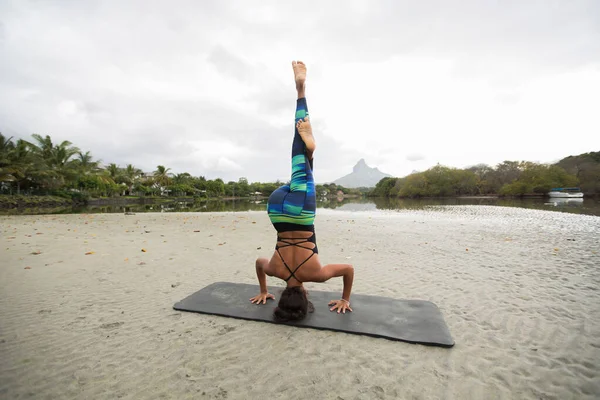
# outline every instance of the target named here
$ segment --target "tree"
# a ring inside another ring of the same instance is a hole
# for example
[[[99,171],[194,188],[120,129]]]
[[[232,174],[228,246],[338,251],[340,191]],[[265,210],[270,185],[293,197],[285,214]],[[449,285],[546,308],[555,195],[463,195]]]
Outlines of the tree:
[[[439,164],[422,173],[425,181],[424,189],[420,194],[420,196],[425,196],[429,197],[436,196],[452,196],[457,194],[455,189],[453,186],[452,171],[450,168],[439,165]]]
[[[92,156],[90,152],[82,153],[81,151],[77,153],[77,157],[74,161],[74,164],[81,174],[86,175],[95,175],[99,173],[101,169],[99,167],[100,161],[94,161]]]
[[[14,174],[13,155],[15,146],[12,141],[12,137],[7,138],[0,132],[0,182],[11,182],[16,180]]]
[[[581,173],[582,173],[591,167],[597,164],[600,164],[600,152],[592,152],[590,153],[586,153],[575,156],[571,156],[564,158],[556,164],[561,167],[578,178],[580,178]]]
[[[189,173],[185,172],[187,173],[182,173],[178,174],[173,177],[173,183],[176,184],[187,184],[191,182],[192,181],[192,177]]]
[[[546,194],[552,187],[569,187],[576,186],[578,182],[577,178],[573,175],[568,174],[564,169],[556,165],[546,165],[529,162],[525,162],[521,164],[522,171],[519,179],[504,185],[501,189],[500,193],[504,195],[521,196],[529,194]]]
[[[402,188],[398,193],[400,197],[422,197],[429,196],[428,183],[423,173],[410,174],[412,175],[407,176],[404,184]]]
[[[110,178],[115,182],[117,182],[117,180],[121,178],[121,169],[114,163],[110,163],[106,168],[106,170]]]
[[[26,141],[19,139],[13,150],[11,159],[13,175],[17,186],[17,194],[20,194],[22,186],[26,189],[30,188],[34,181],[43,178],[47,173],[39,159],[36,159],[34,155],[31,151]]]
[[[241,177],[238,181],[236,187],[236,195],[239,197],[246,197],[250,195],[250,187],[246,178],[245,177]]]
[[[207,189],[206,189],[209,196],[216,196],[214,197],[222,196],[225,192],[225,186],[222,180],[218,178],[216,179],[207,181]]]
[[[169,172],[171,169],[161,165],[157,165],[157,169],[154,173],[155,182],[161,186],[165,187],[166,186],[170,184],[171,180],[171,178],[173,174]]]
[[[136,185],[142,175],[142,171],[131,164],[127,164],[126,168],[122,172],[124,180],[128,187],[129,195],[133,191],[134,185]]]
[[[73,146],[70,141],[64,141],[59,144],[54,145],[49,135],[43,137],[38,134],[31,135],[37,143],[26,142],[33,154],[40,162],[42,168],[46,168],[40,183],[47,188],[52,189],[57,189],[62,186],[67,185],[70,183],[75,183],[77,174],[75,170],[75,166],[72,159],[73,156],[80,152],[78,148]]]
[[[467,168],[467,171],[474,173],[477,178],[476,181],[477,193],[482,195],[489,194],[497,193],[497,190],[494,190],[493,184],[493,180],[494,168],[486,164],[477,164],[477,165]]]
[[[398,178],[389,177],[385,177],[378,182],[373,190],[369,195],[376,197],[389,197],[391,189],[396,185]]]
[[[578,179],[582,191],[587,194],[596,194],[600,193],[600,152],[595,152],[585,153],[575,156],[570,156],[558,161],[557,166],[561,167],[571,174],[575,175]]]
[[[468,196],[473,195],[480,194],[480,179],[474,172],[466,170],[458,169],[453,170],[453,181],[452,183],[455,188],[455,194],[459,196]]]
[[[400,194],[400,192],[404,186],[406,181],[406,178],[395,178],[395,183],[391,189],[389,189],[389,197],[397,198]]]

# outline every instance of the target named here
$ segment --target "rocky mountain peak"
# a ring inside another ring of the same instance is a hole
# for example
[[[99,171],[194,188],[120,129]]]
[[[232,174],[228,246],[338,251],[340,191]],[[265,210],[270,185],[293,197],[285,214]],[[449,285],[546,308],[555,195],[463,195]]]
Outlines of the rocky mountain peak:
[[[360,159],[357,163],[353,168],[353,172],[359,172],[362,170],[369,169],[369,168],[364,159]]]
[[[334,181],[337,184],[348,188],[369,187],[374,187],[379,181],[385,177],[390,177],[391,175],[383,173],[377,168],[369,167],[364,159],[360,159],[353,168],[353,172],[345,176]]]

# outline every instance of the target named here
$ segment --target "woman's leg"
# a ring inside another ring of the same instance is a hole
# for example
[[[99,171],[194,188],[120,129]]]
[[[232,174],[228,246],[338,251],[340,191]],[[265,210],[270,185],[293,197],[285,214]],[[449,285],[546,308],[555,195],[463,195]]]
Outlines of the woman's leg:
[[[314,179],[312,169],[313,164],[311,159],[305,142],[299,132],[310,132],[309,113],[305,96],[297,99],[297,104],[295,116],[295,126],[294,139],[292,145],[292,171],[290,185],[290,194],[286,199],[287,204],[283,207],[294,213],[299,213],[305,211],[314,213],[316,206],[316,197]]]
[[[293,63],[298,98],[295,115],[295,125],[294,138],[292,146],[292,172],[290,186],[291,193],[286,198],[286,202],[283,209],[297,215],[304,213],[305,217],[314,221],[314,217],[316,206],[316,197],[314,181],[312,170],[312,157],[314,149],[314,140],[310,124],[309,115],[305,93],[306,66],[301,62]]]
[[[294,139],[292,145],[292,171],[290,185],[283,186],[273,192],[269,199],[268,212],[272,222],[285,222],[306,225],[313,225],[316,208],[316,194],[314,180],[312,172],[312,153],[315,147],[311,129],[308,119],[308,110],[305,95],[305,86],[306,68],[302,62],[293,62],[298,97],[295,118],[295,126]]]

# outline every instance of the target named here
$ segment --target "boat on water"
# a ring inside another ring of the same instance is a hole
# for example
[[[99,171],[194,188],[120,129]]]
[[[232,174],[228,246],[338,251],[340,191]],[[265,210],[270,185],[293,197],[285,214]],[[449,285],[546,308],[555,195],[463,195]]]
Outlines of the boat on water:
[[[553,188],[549,193],[548,191],[548,196],[552,198],[583,198],[583,193],[582,193],[580,188],[576,187],[572,187],[574,188]]]

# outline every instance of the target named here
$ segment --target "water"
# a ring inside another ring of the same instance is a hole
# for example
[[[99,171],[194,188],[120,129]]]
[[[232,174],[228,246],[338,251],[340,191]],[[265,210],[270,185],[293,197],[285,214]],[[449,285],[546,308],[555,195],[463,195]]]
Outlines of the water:
[[[415,209],[422,209],[433,206],[476,205],[511,207],[535,209],[600,216],[600,201],[592,198],[580,199],[558,199],[542,198],[520,199],[482,198],[458,198],[436,199],[396,199],[377,198],[373,199],[362,199],[340,204],[331,208],[348,211],[365,211],[388,210]]]
[[[434,206],[471,205],[481,205],[538,209],[562,212],[600,216],[600,201],[592,198],[578,199],[551,199],[547,198],[525,199],[469,198],[429,199],[397,199],[375,198],[318,201],[318,209],[331,209],[356,212],[374,212],[381,210],[423,209]],[[0,215],[19,214],[56,214],[89,213],[158,212],[229,212],[266,211],[266,200],[251,201],[247,200],[211,200],[197,203],[177,202],[163,204],[117,205],[88,206],[82,207],[34,208],[23,210],[0,210]]]

